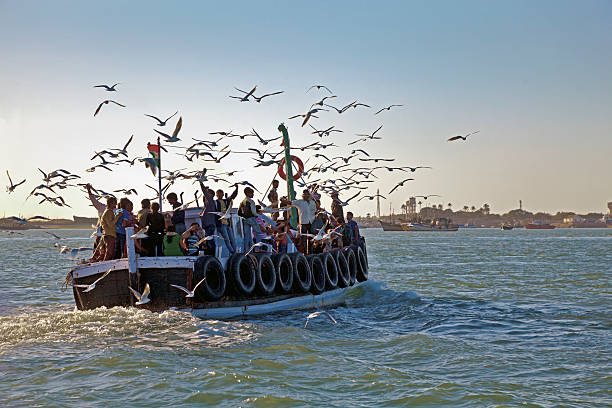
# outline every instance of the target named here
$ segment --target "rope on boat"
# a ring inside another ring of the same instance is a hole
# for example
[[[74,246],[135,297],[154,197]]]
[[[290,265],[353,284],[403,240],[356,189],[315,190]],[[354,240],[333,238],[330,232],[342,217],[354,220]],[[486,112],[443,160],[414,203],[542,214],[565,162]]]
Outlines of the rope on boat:
[[[68,287],[68,286],[72,286],[73,279],[72,276],[71,272],[69,271],[66,276],[64,283],[62,285],[61,289],[62,291],[66,291]]]

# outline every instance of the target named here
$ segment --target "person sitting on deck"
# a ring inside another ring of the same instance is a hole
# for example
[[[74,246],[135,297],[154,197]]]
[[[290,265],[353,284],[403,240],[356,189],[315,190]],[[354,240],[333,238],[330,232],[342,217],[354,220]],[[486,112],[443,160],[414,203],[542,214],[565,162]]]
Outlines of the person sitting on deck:
[[[200,241],[206,236],[203,230],[197,222],[193,222],[190,226],[181,236],[181,247],[185,250],[186,255],[191,256],[198,256],[201,246],[201,245],[196,244]]]
[[[224,242],[230,253],[235,253],[235,244],[233,231],[227,219],[223,219],[219,216],[216,217],[216,228],[218,232],[224,240]],[[223,190],[219,189],[216,192],[215,208],[217,212],[225,214],[227,209],[231,207],[233,201],[236,197],[238,193],[238,185],[236,185],[235,190],[229,197],[225,198]]]
[[[257,233],[257,237],[259,242],[264,241],[270,242],[272,239],[272,233],[274,232],[271,228],[277,224],[274,221],[263,213],[263,209],[260,205],[256,205],[256,209],[257,215],[256,221],[259,227],[260,233]]]
[[[254,243],[253,240],[257,243],[257,234],[262,233],[256,220],[257,218],[257,212],[255,202],[253,201],[254,191],[251,187],[244,188],[245,198],[241,203],[238,210],[238,215],[244,218],[244,243],[243,248],[246,253]]]
[[[137,214],[137,224],[139,228],[144,228],[146,225],[146,218],[149,213],[151,213],[151,203],[149,199],[143,199],[141,202],[141,209]]]
[[[144,246],[150,256],[163,256],[163,239],[165,228],[165,223],[164,216],[159,212],[160,206],[158,202],[154,202],[151,206],[152,212],[147,215],[147,220],[146,224],[149,228],[147,234],[150,237],[145,240],[145,244]]]
[[[163,246],[164,256],[183,256],[184,254],[181,247],[181,237],[177,233],[174,225],[169,225],[167,229],[166,233],[163,239]]]
[[[114,258],[116,238],[117,236],[116,226],[117,222],[121,216],[121,214],[115,215],[114,211],[117,204],[117,201],[115,197],[109,196],[106,201],[106,208],[101,217],[101,224],[103,236],[100,242],[101,248],[97,251],[97,256],[91,262],[106,261]]]
[[[185,211],[179,207],[183,205],[180,201],[179,203],[176,193],[170,192],[166,197],[167,201],[172,205],[173,211],[171,219],[172,219],[172,223],[175,227],[178,234],[182,234],[186,230],[185,223]]]

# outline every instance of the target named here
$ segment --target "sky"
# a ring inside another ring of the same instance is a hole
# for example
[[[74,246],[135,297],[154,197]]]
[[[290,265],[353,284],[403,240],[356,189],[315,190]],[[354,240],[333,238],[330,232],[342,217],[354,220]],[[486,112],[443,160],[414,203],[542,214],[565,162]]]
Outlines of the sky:
[[[399,208],[411,195],[441,194],[427,202],[456,208],[489,204],[492,212],[502,213],[517,208],[519,199],[528,211],[606,211],[605,203],[612,200],[612,186],[609,179],[612,154],[612,7],[611,1],[491,1],[285,2],[281,1],[229,2],[185,1],[178,3],[147,1],[113,2],[47,1],[12,2],[0,0],[0,141],[0,184],[7,185],[6,169],[15,181],[28,180],[11,195],[0,189],[0,215],[96,216],[85,195],[76,188],[60,191],[72,208],[61,208],[26,197],[42,180],[38,168],[48,171],[63,167],[106,191],[134,187],[140,194],[131,201],[152,196],[146,184],[155,185],[156,179],[142,163],[85,173],[96,150],[121,147],[133,133],[134,140],[128,149],[130,157],[146,157],[146,143],[155,141],[154,127],[170,133],[179,115],[184,119],[178,146],[188,146],[192,138],[211,139],[208,133],[222,130],[245,134],[254,128],[265,138],[279,137],[278,124],[287,124],[292,146],[303,146],[317,139],[311,128],[287,117],[304,113],[326,92],[307,89],[314,84],[326,84],[337,97],[329,101],[340,107],[356,100],[372,106],[343,113],[323,112],[310,122],[319,130],[334,125],[345,132],[325,138],[341,147],[315,152],[293,152],[305,161],[315,153],[347,157],[356,133],[370,133],[383,124],[378,140],[357,143],[374,157],[395,158],[393,166],[430,166],[434,168],[409,174],[379,170],[365,195],[381,191],[383,213]],[[249,180],[264,192],[274,176],[273,167],[255,168],[251,155],[233,153],[216,166],[200,160],[190,163],[176,153],[163,156],[163,167],[168,170],[209,168],[210,173],[240,169],[233,181]],[[257,84],[258,94],[284,90],[283,94],[264,99],[261,103],[243,103],[227,97]],[[376,201],[354,199],[348,208],[357,214],[375,213]],[[179,113],[166,128],[158,128],[144,113],[167,117],[178,109]],[[170,189],[191,198],[197,186],[182,180]],[[259,146],[253,139],[228,141],[236,152]],[[92,117],[97,104],[108,97],[127,105],[126,109],[106,104],[98,116]],[[480,130],[465,142],[446,142],[450,136]],[[120,82],[117,92],[109,93],[92,86]],[[407,177],[416,178],[389,195],[395,183]],[[404,105],[374,116],[374,111],[391,104]],[[210,183],[211,187],[229,189],[225,184]],[[337,173],[329,177],[347,177],[352,173]],[[353,165],[369,165],[353,158]]]

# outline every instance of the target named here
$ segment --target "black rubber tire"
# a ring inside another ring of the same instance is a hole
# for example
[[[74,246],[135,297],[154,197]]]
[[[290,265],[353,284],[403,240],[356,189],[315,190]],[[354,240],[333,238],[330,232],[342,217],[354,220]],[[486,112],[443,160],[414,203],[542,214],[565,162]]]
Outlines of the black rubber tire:
[[[233,294],[241,296],[250,297],[254,292],[256,284],[256,274],[254,264],[251,260],[240,253],[236,253],[228,260],[227,279],[229,281]]]
[[[350,285],[350,275],[348,263],[346,258],[342,250],[338,249],[339,250],[332,251],[332,255],[334,256],[336,263],[338,271],[338,287],[344,288]]]
[[[365,257],[366,262],[369,266],[369,261],[368,256],[367,249],[364,236],[363,238],[362,236],[361,239],[359,243],[359,247],[363,250]]]
[[[276,254],[271,256],[272,261],[274,265],[276,273],[276,292],[282,294],[287,294],[291,292],[293,284],[293,265],[291,259],[288,254],[284,253]]]
[[[338,284],[338,270],[336,262],[334,257],[331,253],[327,252],[328,253],[323,253],[321,259],[324,265],[326,273],[326,289],[331,290],[336,288]]]
[[[312,281],[311,285],[310,292],[316,295],[324,292],[326,284],[326,274],[324,265],[319,254],[313,254],[306,257],[309,263],[311,270],[312,277]]]
[[[261,254],[253,254],[249,255],[254,263],[256,274],[255,273],[256,283],[256,293],[263,296],[269,296],[273,294],[275,290],[277,277],[274,264],[268,254],[263,253]]]
[[[226,279],[222,264],[217,258],[210,256],[202,256],[197,259],[194,265],[193,280],[192,285],[194,286],[199,283],[202,279],[206,278],[198,287],[195,292],[193,300],[197,303],[201,303],[207,301],[217,301],[225,294],[226,288]]]
[[[349,283],[352,287],[356,282],[356,278],[358,266],[357,265],[357,261],[353,247],[344,247],[344,254],[347,261],[347,264],[349,268],[349,276],[350,278]]]
[[[357,273],[356,277],[358,282],[362,282],[368,280],[368,266],[365,254],[361,248],[362,247],[357,247],[356,254],[357,264],[358,268],[357,269]]]
[[[305,256],[301,253],[290,254],[291,259],[293,268],[293,288],[295,292],[301,293],[305,293],[309,292],[311,285],[312,279],[312,275],[309,264]]]

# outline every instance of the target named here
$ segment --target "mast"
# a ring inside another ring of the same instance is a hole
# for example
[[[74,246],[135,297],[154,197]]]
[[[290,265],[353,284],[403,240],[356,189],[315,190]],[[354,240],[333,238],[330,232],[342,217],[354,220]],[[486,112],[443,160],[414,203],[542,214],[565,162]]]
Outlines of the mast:
[[[293,172],[291,156],[290,149],[290,142],[288,132],[284,124],[282,122],[277,129],[282,132],[283,138],[284,153],[286,170],[286,178],[288,195],[288,199],[291,201],[295,200],[296,196],[293,184]],[[294,207],[292,207],[291,212],[290,223],[293,228],[297,228],[298,218],[297,209]]]
[[[160,141],[160,137],[157,137],[157,142],[159,150],[158,157],[158,184],[159,196],[159,200],[160,214],[162,211],[162,186],[161,165],[161,150],[162,150]]]

